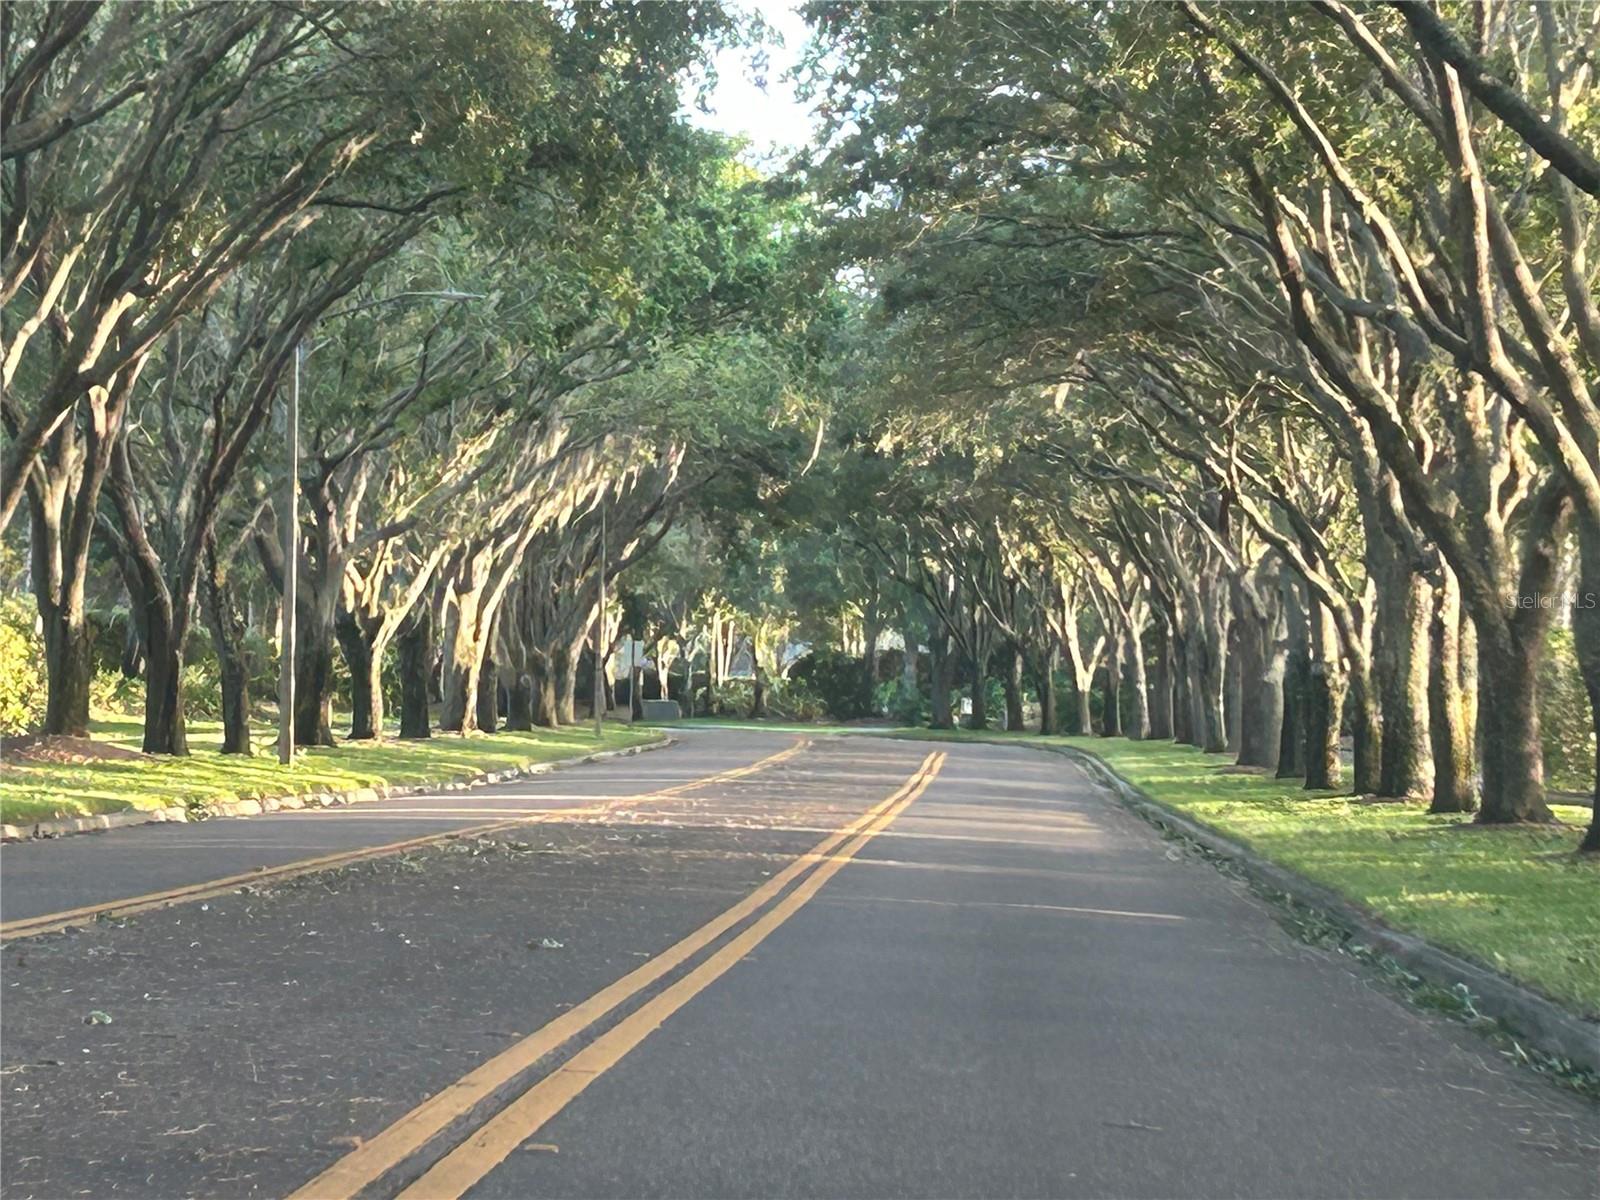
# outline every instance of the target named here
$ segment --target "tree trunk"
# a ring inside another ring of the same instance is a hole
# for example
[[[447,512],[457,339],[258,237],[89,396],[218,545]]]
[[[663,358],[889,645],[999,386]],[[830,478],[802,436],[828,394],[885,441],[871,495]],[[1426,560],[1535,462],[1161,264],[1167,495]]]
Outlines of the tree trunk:
[[[396,639],[401,689],[400,737],[404,739],[425,739],[431,736],[429,709],[430,689],[433,661],[431,604],[424,602],[403,623]]]
[[[331,746],[335,743],[327,719],[327,699],[331,691],[333,675],[332,631],[314,618],[313,605],[302,606],[295,648],[294,738],[296,747]]]
[[[1193,693],[1193,672],[1189,654],[1189,639],[1181,626],[1173,631],[1170,641],[1173,654],[1174,670],[1173,735],[1175,743],[1185,745],[1197,745],[1194,698]]]
[[[1229,624],[1227,649],[1224,659],[1223,711],[1224,715],[1224,734],[1227,752],[1237,756],[1241,746],[1246,682],[1242,668],[1240,644],[1243,635],[1236,620]]]
[[[758,662],[754,666],[754,678],[752,692],[752,702],[750,714],[751,719],[760,719],[767,716],[767,698],[768,684],[765,670]]]
[[[62,533],[58,516],[30,498],[32,559],[31,575],[43,631],[47,682],[46,710],[42,733],[73,736],[88,736],[89,696],[93,673],[92,642],[86,619],[83,577],[76,578],[63,561]]]
[[[1121,638],[1115,627],[1108,625],[1105,647],[1104,670],[1102,692],[1102,718],[1101,737],[1121,736],[1123,732],[1120,704],[1122,673]]]
[[[973,658],[971,663],[973,672],[971,684],[971,712],[969,720],[969,727],[974,730],[986,730],[988,726],[986,696],[987,656],[979,656]]]
[[[1128,662],[1133,702],[1133,725],[1127,735],[1133,740],[1149,740],[1152,735],[1152,722],[1143,642],[1138,620],[1130,619],[1127,624],[1128,646]]]
[[[901,680],[903,689],[908,692],[915,692],[918,688],[919,635],[914,627],[908,625],[903,631],[904,650],[901,667]]]
[[[1301,582],[1285,571],[1280,579],[1279,590],[1284,612],[1286,633],[1282,690],[1282,707],[1276,773],[1277,778],[1303,778],[1306,773],[1307,723],[1311,669],[1306,611],[1302,598]]]
[[[221,753],[249,756],[252,752],[250,738],[248,684],[249,673],[244,653],[245,626],[235,606],[226,580],[218,568],[214,549],[209,540],[205,550],[205,566],[200,578],[203,608],[219,663],[221,700],[224,735]]]
[[[1041,735],[1052,735],[1056,733],[1058,725],[1057,710],[1057,692],[1055,678],[1060,652],[1059,647],[1052,642],[1048,650],[1042,657],[1042,663],[1039,676],[1040,716],[1039,731]]]
[[[577,724],[577,684],[584,647],[585,636],[580,634],[575,641],[556,656],[555,691],[557,723],[571,725]]]
[[[1227,629],[1215,605],[1208,597],[1204,619],[1196,631],[1198,635],[1190,651],[1190,659],[1193,666],[1196,707],[1196,734],[1201,748],[1208,753],[1224,753],[1227,748],[1226,722],[1223,709],[1226,661]]]
[[[553,656],[546,650],[535,650],[530,658],[530,683],[534,723],[539,727],[552,728],[560,725],[559,700],[556,675]]]
[[[929,626],[928,641],[930,656],[930,727],[936,729],[954,729],[954,720],[951,699],[949,636],[941,624]]]
[[[1387,578],[1378,582],[1379,650],[1374,666],[1380,678],[1382,722],[1382,748],[1378,795],[1422,800],[1432,793],[1434,773],[1429,725],[1429,681],[1434,609],[1432,588],[1426,579],[1403,563]]]
[[[1164,618],[1158,616],[1152,624],[1153,644],[1151,656],[1152,667],[1148,683],[1150,722],[1150,737],[1154,740],[1171,740],[1174,735],[1174,718],[1170,638]]]
[[[1025,723],[1023,705],[1024,663],[1021,648],[1013,644],[1008,647],[1007,671],[1002,681],[1006,708],[1006,730],[1016,732],[1024,731]]]
[[[1433,769],[1433,787],[1430,813],[1468,813],[1476,809],[1472,756],[1472,730],[1467,721],[1466,696],[1460,684],[1461,671],[1460,650],[1461,619],[1458,584],[1450,567],[1442,565],[1443,581],[1434,591],[1433,619],[1431,623],[1431,643],[1428,708]]]
[[[477,717],[476,703],[479,667],[476,632],[482,589],[457,591],[455,605],[446,629],[447,642],[442,677],[442,703],[440,715],[440,729],[451,732],[467,733],[476,729]]]
[[[1283,706],[1282,659],[1275,646],[1276,611],[1265,617],[1260,605],[1241,594],[1244,584],[1239,584],[1233,626],[1240,684],[1237,765],[1273,769],[1277,765]]]
[[[1571,614],[1576,654],[1591,710],[1591,728],[1596,731],[1596,768],[1591,793],[1591,821],[1579,848],[1583,854],[1600,853],[1600,538],[1583,523],[1579,526],[1580,574]]]
[[[1550,822],[1553,818],[1545,800],[1543,761],[1538,708],[1537,652],[1530,637],[1497,647],[1484,638],[1479,647],[1481,669],[1479,715],[1481,725],[1482,799],[1478,820],[1483,823]]]
[[[535,710],[534,686],[531,674],[522,673],[507,682],[507,713],[505,729],[515,731],[529,731],[534,728]]]
[[[1080,736],[1093,736],[1092,703],[1092,696],[1087,688],[1075,687],[1075,709],[1077,717],[1077,729],[1072,732]]]
[[[476,723],[479,731],[492,734],[497,731],[499,724],[499,685],[497,664],[491,655],[486,653],[483,657],[479,670],[475,697]]]
[[[1367,663],[1358,661],[1351,664],[1348,676],[1348,696],[1353,755],[1352,787],[1356,795],[1377,794],[1382,781],[1383,741],[1383,725],[1377,706],[1374,684]]]
[[[1321,790],[1337,788],[1341,774],[1340,739],[1341,719],[1346,683],[1340,664],[1332,616],[1323,604],[1314,601],[1310,612],[1312,657],[1307,684],[1306,706],[1305,785],[1306,789]]]
[[[146,692],[143,749],[145,753],[182,756],[189,754],[181,691],[181,679],[183,660],[181,641],[169,619],[147,620],[146,628],[147,648]]]
[[[382,728],[382,696],[378,662],[371,643],[358,618],[352,614],[341,612],[335,621],[335,633],[350,676],[352,707],[349,740],[371,740],[380,736]]]

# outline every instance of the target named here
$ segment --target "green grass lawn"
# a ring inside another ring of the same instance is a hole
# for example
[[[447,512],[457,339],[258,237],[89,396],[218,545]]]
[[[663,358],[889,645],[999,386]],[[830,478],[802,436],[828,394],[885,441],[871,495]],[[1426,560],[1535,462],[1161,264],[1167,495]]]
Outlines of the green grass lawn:
[[[1119,739],[990,734],[985,739],[1057,744],[1091,752],[1155,800],[1209,826],[1277,862],[1364,905],[1395,928],[1413,932],[1520,979],[1583,1013],[1600,1013],[1600,862],[1573,854],[1590,815],[1585,807],[1556,806],[1566,826],[1547,829],[1475,827],[1469,818],[1428,815],[1421,805],[1362,804],[1324,793],[1307,793],[1287,781],[1228,772],[1229,759],[1166,743],[1142,743]]]
[[[189,740],[193,753],[187,758],[104,761],[75,764],[5,764],[0,767],[0,821],[15,824],[61,816],[77,816],[325,790],[341,790],[370,786],[453,781],[480,771],[503,770],[656,741],[663,735],[653,730],[608,725],[600,742],[589,727],[465,736],[440,734],[423,741],[343,742],[336,747],[305,750],[286,768],[276,762],[274,729],[258,724],[254,756],[221,755],[215,748],[221,741],[220,722],[190,721]],[[93,736],[137,749],[141,741],[138,717],[107,717],[91,722]]]

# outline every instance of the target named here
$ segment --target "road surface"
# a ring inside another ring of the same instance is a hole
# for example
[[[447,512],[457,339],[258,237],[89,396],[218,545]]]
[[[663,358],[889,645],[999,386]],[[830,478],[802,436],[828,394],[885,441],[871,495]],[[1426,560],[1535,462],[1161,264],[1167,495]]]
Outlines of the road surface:
[[[7,921],[514,817],[534,822],[278,879],[70,931],[13,939],[4,950],[1,1189],[6,1197],[920,1197],[1281,1196],[1586,1197],[1598,1195],[1595,1108],[1503,1059],[1471,1032],[1405,1006],[1354,963],[1294,941],[1257,899],[1120,810],[1066,760],[1008,747],[704,730],[670,749],[518,783],[334,812],[128,831],[7,849],[0,858]]]

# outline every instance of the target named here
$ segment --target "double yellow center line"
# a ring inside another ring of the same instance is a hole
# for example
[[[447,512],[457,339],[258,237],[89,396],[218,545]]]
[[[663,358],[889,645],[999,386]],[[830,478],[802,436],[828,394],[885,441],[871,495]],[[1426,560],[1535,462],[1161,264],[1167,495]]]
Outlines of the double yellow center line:
[[[348,1200],[401,1164],[494,1093],[752,916],[761,915],[693,968],[518,1095],[399,1194],[405,1200],[453,1200],[469,1189],[684,1005],[740,961],[804,905],[871,840],[927,789],[943,765],[945,754],[935,750],[900,788],[860,817],[837,830],[746,897],[685,938],[429,1098],[292,1194],[289,1200]]]
[[[0,941],[11,941],[58,931],[104,917],[124,917],[180,903],[213,898],[263,881],[278,881],[355,862],[390,856],[453,840],[494,835],[519,826],[597,816],[629,804],[669,798],[699,788],[740,779],[791,759],[812,744],[809,738],[799,738],[795,743],[754,763],[640,795],[618,797],[603,804],[578,808],[554,809],[531,816],[522,816],[378,845],[354,849],[120,899],[0,923]]]

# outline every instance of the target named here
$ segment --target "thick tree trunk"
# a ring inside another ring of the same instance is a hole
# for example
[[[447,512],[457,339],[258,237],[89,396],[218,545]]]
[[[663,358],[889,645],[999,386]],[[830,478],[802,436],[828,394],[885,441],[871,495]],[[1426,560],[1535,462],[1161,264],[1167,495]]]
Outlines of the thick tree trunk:
[[[1443,566],[1443,582],[1434,590],[1428,708],[1433,769],[1433,787],[1430,813],[1467,813],[1476,809],[1472,754],[1473,731],[1468,723],[1467,696],[1461,686],[1461,618],[1458,585],[1448,566]]]
[[[46,708],[42,733],[75,736],[88,736],[89,698],[93,672],[92,641],[86,618],[83,578],[70,570],[65,558],[59,516],[30,497],[32,562],[30,574],[43,631],[47,685]]]
[[[1164,618],[1158,616],[1152,625],[1153,643],[1150,656],[1151,668],[1148,683],[1150,722],[1150,737],[1154,740],[1171,740],[1174,735],[1174,720],[1171,647],[1168,631]]]
[[[1058,731],[1056,675],[1060,652],[1056,645],[1052,644],[1043,656],[1039,676],[1040,716],[1039,732],[1043,735],[1053,735]]]
[[[332,746],[334,741],[327,718],[327,700],[332,690],[333,670],[332,631],[314,619],[303,619],[296,633],[295,658],[294,735],[296,747]],[[315,615],[302,608],[302,618],[310,618]]]
[[[1504,646],[1480,643],[1480,705],[1482,772],[1482,803],[1477,820],[1483,823],[1550,822],[1553,818],[1545,799],[1543,761],[1538,707],[1537,652],[1532,637]]]
[[[1152,721],[1143,640],[1137,620],[1130,620],[1127,625],[1129,682],[1133,700],[1132,727],[1127,731],[1130,738],[1136,740],[1149,740],[1152,735]]]
[[[577,724],[577,685],[584,648],[584,635],[579,635],[577,639],[556,656],[556,714],[559,724]]]
[[[950,729],[955,728],[951,696],[949,636],[942,625],[930,625],[928,636],[930,655],[930,727],[936,729]]]
[[[1595,775],[1591,792],[1592,813],[1590,823],[1580,846],[1580,852],[1585,854],[1600,853],[1600,538],[1580,525],[1580,576],[1571,614],[1576,654],[1591,710],[1591,727],[1596,733]]]
[[[335,622],[335,633],[350,676],[352,707],[349,740],[373,740],[381,735],[383,718],[380,661],[367,634],[356,617],[348,613],[340,613]]]
[[[46,712],[42,731],[47,734],[88,736],[89,697],[93,674],[92,642],[80,598],[61,606],[51,605],[49,613],[42,613],[47,679]]]
[[[1007,669],[1003,681],[1006,711],[1006,727],[1007,731],[1020,732],[1025,728],[1023,705],[1024,663],[1021,648],[1012,643],[1007,649]]]
[[[1225,753],[1227,748],[1227,734],[1223,708],[1226,665],[1227,628],[1212,599],[1207,597],[1206,610],[1195,645],[1191,647],[1190,657],[1195,669],[1196,731],[1201,748],[1208,753]]]
[[[1433,786],[1432,748],[1429,733],[1429,683],[1433,614],[1432,589],[1426,579],[1403,563],[1380,583],[1378,593],[1379,651],[1373,663],[1381,694],[1382,730],[1381,769],[1377,791],[1381,796],[1414,799],[1428,798]]]
[[[1173,634],[1171,639],[1174,667],[1173,735],[1175,743],[1186,745],[1197,745],[1194,698],[1193,693],[1193,671],[1189,655],[1189,639],[1180,626]]]
[[[1108,630],[1105,645],[1104,669],[1102,689],[1102,711],[1101,736],[1108,737],[1121,736],[1123,732],[1121,707],[1122,659],[1120,634],[1113,628]]]
[[[1261,617],[1239,615],[1235,620],[1240,682],[1240,727],[1237,765],[1276,769],[1283,715],[1282,658],[1275,653],[1273,630]]]
[[[249,722],[248,671],[244,648],[245,625],[235,606],[226,581],[218,569],[214,550],[208,542],[205,552],[205,565],[200,581],[202,604],[219,663],[221,700],[224,734],[221,753],[249,756],[252,752]]]
[[[1241,667],[1240,631],[1238,621],[1230,622],[1227,649],[1224,659],[1224,684],[1223,691],[1224,733],[1227,753],[1237,755],[1241,745],[1246,682]]]
[[[499,685],[498,666],[491,654],[485,653],[479,669],[475,698],[476,722],[479,731],[486,733],[495,733],[499,726]]]
[[[901,681],[903,689],[909,692],[915,692],[919,685],[918,661],[919,657],[919,635],[915,628],[909,625],[902,631],[904,650],[901,666]]]
[[[764,718],[767,714],[767,699],[768,685],[765,670],[757,663],[754,668],[754,677],[752,693],[751,718],[756,719]]]
[[[529,676],[534,724],[540,727],[551,728],[559,725],[559,702],[556,675],[552,656],[548,651],[537,650],[531,655]]]
[[[1372,678],[1367,664],[1363,662],[1352,663],[1348,678],[1348,701],[1353,753],[1352,786],[1356,795],[1377,795],[1382,780],[1383,738],[1383,723],[1379,712]]]
[[[477,719],[476,701],[479,669],[476,635],[481,589],[475,591],[457,592],[455,609],[446,627],[446,650],[441,682],[443,695],[439,723],[441,729],[450,732],[468,733],[476,729]]]
[[[1306,773],[1307,723],[1311,669],[1306,611],[1303,601],[1300,581],[1285,571],[1280,580],[1280,596],[1283,606],[1286,634],[1281,694],[1282,706],[1276,772],[1276,778],[1303,778]]]
[[[1323,790],[1337,788],[1341,775],[1340,736],[1342,711],[1346,682],[1341,666],[1332,616],[1323,604],[1314,601],[1311,611],[1311,644],[1312,658],[1307,685],[1306,710],[1305,783],[1306,789]]]
[[[145,753],[183,756],[189,754],[181,691],[183,654],[180,636],[168,620],[148,620],[145,627],[148,648],[143,749]]]
[[[433,659],[431,605],[423,602],[404,623],[396,638],[401,694],[400,737],[404,739],[423,739],[431,736],[429,704]]]
[[[529,731],[534,728],[535,714],[534,683],[531,674],[525,673],[516,676],[507,682],[507,713],[505,729],[515,731]]]
[[[972,659],[972,677],[970,693],[971,709],[969,728],[976,730],[986,730],[988,725],[986,688],[988,664],[987,656],[977,656]]]

